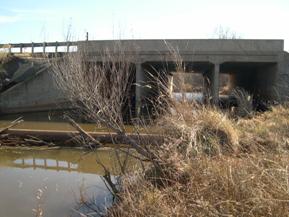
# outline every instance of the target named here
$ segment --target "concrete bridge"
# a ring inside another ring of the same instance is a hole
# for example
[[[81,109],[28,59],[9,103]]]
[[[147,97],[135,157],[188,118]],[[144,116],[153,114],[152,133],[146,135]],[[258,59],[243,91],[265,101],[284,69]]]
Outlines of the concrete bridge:
[[[168,82],[172,81],[171,77],[173,72],[177,71],[176,63],[180,58],[182,61],[182,68],[189,73],[200,73],[203,77],[204,85],[203,93],[206,99],[210,98],[213,103],[218,103],[219,97],[220,75],[224,74],[228,74],[230,78],[229,84],[231,88],[241,87],[262,100],[268,100],[283,101],[288,99],[289,91],[289,54],[284,51],[284,40],[272,40],[212,39],[204,40],[127,40],[115,41],[111,40],[103,41],[79,41],[72,44],[77,52],[81,52],[86,51],[89,57],[87,61],[93,61],[102,62],[103,53],[107,50],[115,51],[116,44],[120,45],[124,54],[135,56],[133,64],[135,72],[135,83],[143,85],[136,85],[133,90],[136,101],[136,108],[140,107],[144,99],[148,97],[153,90],[145,87],[148,83],[153,84],[152,76],[157,77],[160,73],[164,74]],[[49,110],[59,108],[68,107],[67,101],[61,91],[56,88],[52,76],[47,67],[43,67],[42,69],[36,70],[33,75],[26,79],[21,79],[12,86],[0,94],[0,109],[2,113],[11,113]],[[36,44],[24,44],[0,45],[0,49],[5,49],[11,52],[18,47],[18,53],[22,53],[31,46],[30,51],[33,52],[32,58],[21,58],[22,64],[30,65],[30,71],[37,65],[45,66],[46,59],[39,58],[42,54],[57,53],[61,52],[58,47],[59,43],[40,43]],[[44,46],[40,51],[40,55],[35,53],[35,45]],[[47,50],[47,45],[56,46],[54,49]],[[19,70],[25,66],[20,65]],[[27,70],[21,74],[27,73]],[[65,44],[60,44],[65,47]]]

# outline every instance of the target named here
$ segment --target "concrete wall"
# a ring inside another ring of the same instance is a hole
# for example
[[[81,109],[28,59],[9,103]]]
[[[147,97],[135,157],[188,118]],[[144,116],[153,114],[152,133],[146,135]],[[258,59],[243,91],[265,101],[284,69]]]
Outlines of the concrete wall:
[[[132,40],[112,41],[114,40],[97,41],[79,42],[78,49],[81,52],[88,52],[91,56],[91,60],[100,61],[102,60],[103,54],[106,51],[119,53],[120,51],[126,55],[130,54],[135,57],[135,61],[140,63],[155,61],[175,61],[173,53],[177,52],[184,61],[220,63],[233,61],[240,62],[278,62],[278,55],[283,52],[284,46],[284,40],[246,40],[232,39],[234,40],[227,39],[223,40],[215,39],[201,39],[199,40]]]
[[[60,109],[62,104],[67,102],[67,101],[61,91],[57,88],[53,77],[51,73],[47,70],[46,70],[39,73],[34,77],[30,79],[16,85],[11,88],[0,94],[0,113],[4,114],[7,113],[27,112],[38,111],[44,111],[54,109]]]
[[[276,92],[278,93],[279,97],[278,97],[280,101],[288,101],[289,99],[289,53],[285,52],[284,51],[284,55],[280,57],[280,61],[278,65],[278,70],[276,86]]]
[[[192,40],[130,40],[114,41],[110,40],[81,42],[80,41],[78,47],[79,51],[96,52],[101,52],[106,49],[113,50],[117,50],[121,46],[122,50],[127,51],[139,51],[140,53],[153,52],[167,52],[172,48],[176,49],[181,52],[207,52],[205,53],[214,52],[256,52],[260,53],[265,52],[276,52],[283,51],[284,44],[283,40],[261,40],[227,39],[194,39]]]

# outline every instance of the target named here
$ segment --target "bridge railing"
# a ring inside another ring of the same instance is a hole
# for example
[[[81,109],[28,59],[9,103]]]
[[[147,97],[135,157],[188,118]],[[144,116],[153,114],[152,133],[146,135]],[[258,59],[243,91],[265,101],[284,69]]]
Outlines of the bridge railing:
[[[34,43],[35,42],[28,43],[22,43],[4,44],[0,44],[0,52],[11,53],[45,53],[43,54],[48,53],[69,52],[73,52],[78,50],[77,49],[78,42],[59,42],[55,41],[57,42],[52,42]]]

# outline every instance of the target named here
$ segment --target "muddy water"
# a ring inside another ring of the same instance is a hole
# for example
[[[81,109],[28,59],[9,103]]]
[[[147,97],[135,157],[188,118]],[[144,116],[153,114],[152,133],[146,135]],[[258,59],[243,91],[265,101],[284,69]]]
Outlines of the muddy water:
[[[104,172],[101,166],[95,162],[100,161],[110,169],[115,177],[119,174],[116,161],[115,150],[109,149],[86,153],[81,150],[71,149],[45,150],[38,148],[31,149],[7,148],[0,147],[0,217],[28,217],[35,216],[33,209],[40,207],[43,211],[43,216],[47,217],[80,216],[77,210],[82,211],[86,207],[80,205],[79,201],[93,198],[94,202],[100,207],[108,206],[111,202],[111,197],[102,180],[101,176]],[[135,165],[133,161],[128,165]]]
[[[23,120],[25,121],[12,128],[15,129],[26,129],[45,130],[76,130],[68,123],[64,122],[44,121],[29,121]],[[109,129],[99,127],[94,124],[84,123],[80,124],[80,125],[84,130],[92,132],[107,132],[108,130]],[[12,123],[13,119],[9,119],[11,120],[0,120],[0,129],[6,127]],[[126,128],[127,132],[133,132],[134,130],[133,126],[128,125]]]
[[[94,132],[107,132],[108,129],[100,127],[95,124],[86,122],[88,121],[83,120],[71,111],[48,111],[44,112],[36,112],[24,113],[5,115],[0,115],[0,129],[9,125],[13,121],[20,117],[25,121],[13,128],[16,129],[23,129],[56,130],[75,130],[68,122],[67,120],[63,119],[63,114],[67,114],[73,118],[84,130]],[[135,130],[133,126],[127,124],[126,128],[127,132],[132,132]]]
[[[25,121],[18,125],[13,128],[16,129],[27,129],[46,130],[76,130],[68,123],[63,122],[43,121],[26,121],[25,119]],[[96,126],[95,124],[80,124],[84,130],[85,129],[87,131],[107,131],[106,129],[97,127]],[[2,128],[9,125],[13,120],[1,120],[0,123],[0,128]]]

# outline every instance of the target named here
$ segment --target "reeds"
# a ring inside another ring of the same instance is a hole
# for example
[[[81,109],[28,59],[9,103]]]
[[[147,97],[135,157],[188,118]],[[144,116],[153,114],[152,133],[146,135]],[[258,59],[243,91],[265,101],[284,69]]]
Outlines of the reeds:
[[[168,141],[155,151],[161,162],[161,169],[151,164],[146,171],[137,174],[137,179],[125,178],[123,182],[123,189],[119,196],[123,199],[109,210],[107,216],[247,216],[288,216],[289,210],[289,201],[288,140],[289,124],[288,107],[279,106],[268,112],[249,120],[233,121],[219,111],[214,109],[196,108],[192,110],[187,107],[183,115],[180,108],[175,116],[168,115],[162,123],[165,132],[168,136]],[[281,139],[276,141],[272,149],[272,136]],[[262,135],[258,132],[260,128],[266,131]],[[275,122],[279,119],[283,119],[283,122]],[[263,141],[259,143],[260,135]],[[275,151],[278,145],[278,152]]]

